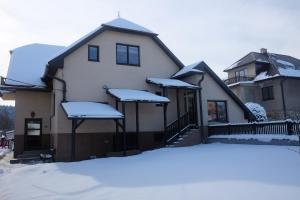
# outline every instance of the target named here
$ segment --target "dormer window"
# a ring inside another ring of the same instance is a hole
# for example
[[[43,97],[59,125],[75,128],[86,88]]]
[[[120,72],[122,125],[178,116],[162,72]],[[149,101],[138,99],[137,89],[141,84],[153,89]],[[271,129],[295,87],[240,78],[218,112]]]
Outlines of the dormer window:
[[[116,64],[121,65],[140,66],[140,55],[139,46],[116,43]]]
[[[88,45],[88,61],[100,62],[99,61],[99,46],[93,45]]]

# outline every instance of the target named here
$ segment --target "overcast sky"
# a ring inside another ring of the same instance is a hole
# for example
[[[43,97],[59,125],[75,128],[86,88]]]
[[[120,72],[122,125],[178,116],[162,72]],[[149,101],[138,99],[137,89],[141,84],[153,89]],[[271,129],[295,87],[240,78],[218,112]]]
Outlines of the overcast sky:
[[[5,76],[10,57],[9,50],[30,43],[41,43],[61,45],[68,45],[100,25],[117,17],[117,12],[120,11],[120,16],[141,25],[159,34],[160,38],[184,64],[190,64],[203,59],[222,79],[227,75],[221,71],[251,51],[258,51],[262,47],[266,48],[271,52],[286,54],[300,58],[300,0],[271,0],[259,1],[253,0],[249,1],[243,0],[210,1],[194,0],[109,0],[105,1],[99,0],[0,0],[0,75]]]

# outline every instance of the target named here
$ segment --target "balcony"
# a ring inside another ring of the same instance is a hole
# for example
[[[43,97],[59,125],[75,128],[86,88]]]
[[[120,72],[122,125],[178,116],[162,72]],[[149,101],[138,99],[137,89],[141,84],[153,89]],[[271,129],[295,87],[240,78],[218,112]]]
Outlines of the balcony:
[[[234,77],[227,79],[224,80],[224,83],[227,85],[235,83],[248,81],[252,81],[255,77],[245,76],[237,76],[235,77]]]

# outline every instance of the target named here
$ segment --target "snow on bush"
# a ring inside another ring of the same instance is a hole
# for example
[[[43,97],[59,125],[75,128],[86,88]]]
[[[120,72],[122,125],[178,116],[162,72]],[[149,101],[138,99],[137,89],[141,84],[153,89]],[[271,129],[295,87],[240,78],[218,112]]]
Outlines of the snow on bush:
[[[253,114],[256,117],[257,121],[267,121],[267,117],[265,109],[260,105],[256,103],[249,102],[245,104],[248,108]]]

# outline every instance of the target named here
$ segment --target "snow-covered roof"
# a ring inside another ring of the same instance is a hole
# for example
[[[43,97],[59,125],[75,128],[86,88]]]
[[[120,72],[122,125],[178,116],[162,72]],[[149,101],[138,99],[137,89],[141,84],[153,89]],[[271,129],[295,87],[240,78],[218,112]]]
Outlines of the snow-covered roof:
[[[123,18],[117,18],[113,20],[106,23],[104,23],[80,38],[65,48],[61,51],[56,54],[53,60],[58,57],[72,49],[74,47],[87,40],[86,42],[88,42],[89,38],[98,32],[101,32],[105,26],[109,27],[122,29],[127,30],[137,31],[151,34],[156,35],[158,35],[157,34],[144,27],[141,26],[135,23],[130,21]]]
[[[296,78],[300,78],[300,70],[291,69],[289,68],[284,68],[280,67],[278,68],[279,74],[270,75],[269,76],[267,71],[265,71],[260,73],[255,77],[254,81],[260,81],[272,78],[279,77],[287,77]]]
[[[102,24],[102,26],[108,26],[118,28],[131,30],[143,32],[148,33],[155,34],[155,33],[148,29],[144,27],[133,22],[127,20],[123,18],[120,17],[106,23]]]
[[[196,72],[201,73],[202,71],[198,69],[196,69],[194,68],[202,62],[202,61],[198,62],[197,62],[190,65],[188,65],[184,67],[172,76],[174,78],[181,76],[190,72]]]
[[[195,89],[199,88],[199,87],[188,83],[180,80],[174,79],[157,78],[147,78],[147,82],[152,83],[158,85],[160,85],[164,87],[171,87],[184,88]]]
[[[141,90],[129,89],[108,89],[108,92],[112,95],[120,100],[120,101],[133,102],[139,101],[144,102],[167,103],[171,101],[168,98],[154,94],[150,92]]]
[[[73,118],[92,119],[96,118],[101,119],[115,119],[124,118],[123,114],[118,111],[114,108],[108,104],[95,102],[89,102],[83,101],[81,102],[66,102],[62,103],[62,106],[68,118]]]
[[[233,64],[229,67],[224,70],[225,72],[234,68],[246,65],[250,63],[256,62],[269,64],[271,63],[274,67],[279,68],[277,67],[297,69],[300,70],[300,60],[291,56],[279,54],[271,53],[265,53],[251,52]]]
[[[11,51],[11,56],[7,76],[6,84],[22,86],[28,86],[43,87],[46,85],[42,82],[41,78],[45,70],[46,65],[51,58],[60,51],[66,47],[44,44],[29,44],[31,45],[26,45],[15,49]]]

